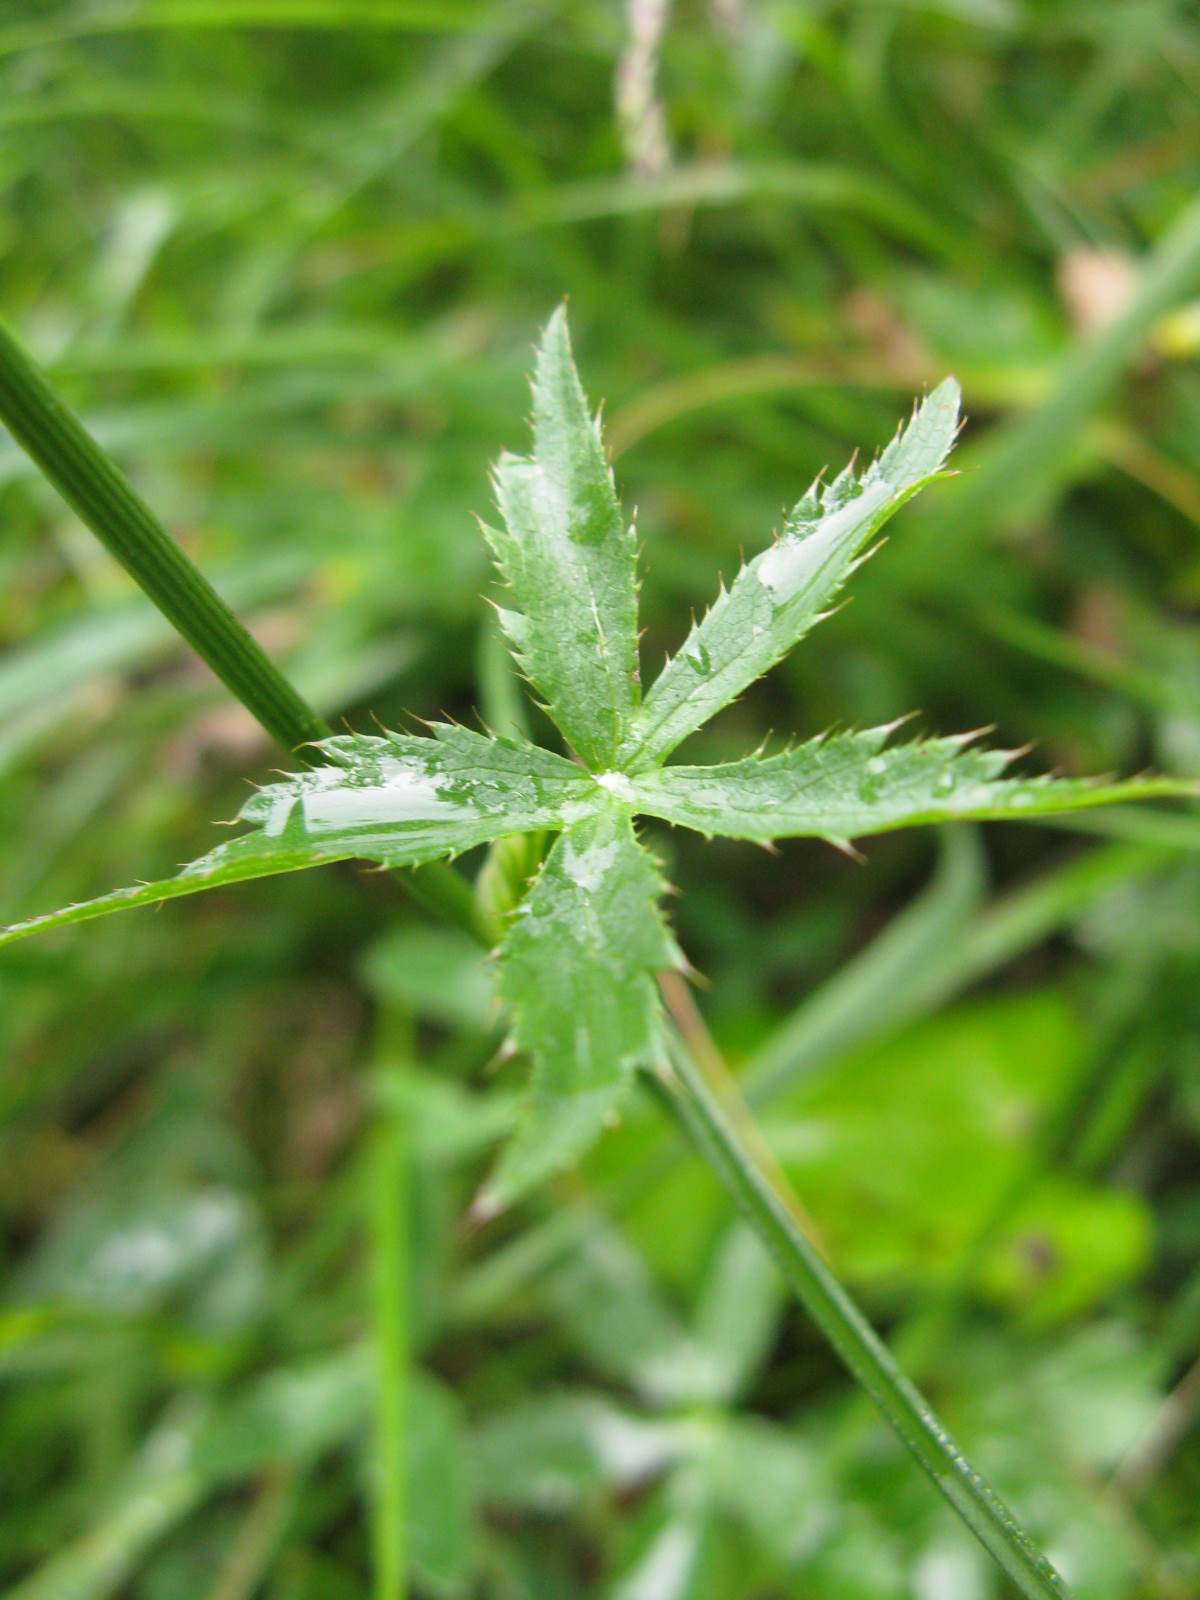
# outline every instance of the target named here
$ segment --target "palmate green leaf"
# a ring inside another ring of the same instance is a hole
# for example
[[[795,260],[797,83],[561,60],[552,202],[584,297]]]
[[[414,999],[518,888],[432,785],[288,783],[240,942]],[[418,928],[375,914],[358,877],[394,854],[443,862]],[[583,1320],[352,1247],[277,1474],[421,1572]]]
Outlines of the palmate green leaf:
[[[502,840],[475,888],[488,923],[503,930],[498,990],[512,1011],[514,1043],[533,1057],[532,1086],[515,1135],[478,1205],[495,1209],[582,1153],[621,1104],[637,1068],[653,1064],[661,1046],[656,974],[681,960],[657,908],[663,883],[631,827],[638,811],[685,826],[760,841],[807,833],[838,842],[899,827],[958,818],[1031,817],[1142,797],[1196,792],[1192,785],[1150,779],[1114,784],[1004,778],[1009,757],[950,738],[889,747],[889,727],[817,739],[778,756],[705,769],[661,764],[679,743],[777,661],[823,616],[888,517],[942,469],[957,429],[959,394],[953,379],[936,388],[862,476],[849,469],[799,502],[778,542],[746,564],[639,704],[635,542],[620,510],[601,440],[575,371],[564,312],[550,319],[539,348],[533,387],[533,452],[529,460],[505,455],[495,473],[503,527],[487,533],[515,604],[501,616],[518,659],[585,767],[541,749],[440,724],[428,736],[342,737],[321,743],[324,765],[258,791],[240,813],[249,829],[166,880],[137,886],[0,931],[0,945],[30,933],[240,881],[354,857],[392,867],[415,865]],[[524,883],[538,863],[542,831],[561,834],[527,893]]]
[[[590,413],[573,362],[564,309],[552,316],[539,347],[533,387],[533,455],[529,459],[507,454],[499,460],[494,477],[503,528],[485,530],[517,608],[500,613],[521,668],[544,698],[567,742],[591,768],[611,769],[639,697],[637,669],[636,545],[633,530],[623,518],[596,421]]]
[[[712,767],[673,766],[638,775],[630,780],[638,810],[697,831],[763,842],[794,836],[817,836],[838,844],[903,827],[954,820],[1018,820],[1137,799],[1198,794],[1197,783],[1156,777],[1114,782],[1090,779],[1004,778],[1015,753],[973,747],[974,734],[888,745],[896,723],[872,729],[819,737],[773,757],[756,756]]]
[[[524,1118],[478,1203],[481,1214],[507,1204],[518,1194],[580,1154],[622,1104],[638,1068],[651,1065],[659,1052],[660,1007],[653,974],[679,964],[681,958],[657,908],[664,886],[655,863],[635,837],[628,808],[610,799],[603,809],[570,825],[557,841],[513,921],[501,950],[500,993],[513,1009],[515,1043],[534,1057],[533,1079]]]
[[[897,510],[941,471],[956,436],[960,401],[958,383],[948,378],[923,401],[906,427],[860,477],[849,467],[826,487],[814,486],[790,513],[780,540],[746,564],[689,636],[650,689],[621,752],[621,765],[628,771],[651,768],[774,665],[821,619],[862,558],[863,549]]]
[[[238,882],[355,857],[390,867],[413,865],[456,854],[503,835],[561,826],[564,818],[584,815],[608,798],[576,765],[538,747],[489,738],[454,725],[433,726],[431,738],[397,735],[335,737],[318,746],[332,765],[315,768],[258,790],[244,806],[238,820],[256,825],[254,831],[226,842],[169,878],[128,888],[0,931],[0,945],[28,934]]]

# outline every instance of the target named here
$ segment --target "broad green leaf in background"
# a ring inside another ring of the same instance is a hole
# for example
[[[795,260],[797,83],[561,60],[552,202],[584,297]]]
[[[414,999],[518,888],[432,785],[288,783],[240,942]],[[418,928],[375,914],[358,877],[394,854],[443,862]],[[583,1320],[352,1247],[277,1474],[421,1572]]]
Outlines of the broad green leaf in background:
[[[170,1195],[102,1197],[89,1193],[86,1203],[65,1211],[56,1229],[47,1237],[17,1281],[25,1299],[132,1317],[157,1307],[185,1286],[200,1286],[207,1280],[225,1281],[224,1305],[234,1311],[245,1297],[237,1280],[248,1268],[253,1276],[261,1269],[259,1232],[251,1209],[235,1190],[212,1187]]]
[[[732,1412],[723,1418],[719,1437],[705,1462],[712,1497],[731,1515],[750,1528],[783,1569],[791,1568],[818,1545],[836,1519],[832,1512],[832,1496],[826,1465],[793,1431],[756,1415]]]
[[[772,1259],[753,1234],[738,1223],[720,1238],[692,1320],[686,1324],[665,1301],[643,1258],[615,1229],[598,1226],[553,1278],[549,1296],[573,1342],[598,1369],[625,1386],[647,1403],[661,1407],[706,1408],[733,1403],[755,1376],[776,1332],[786,1293]]]
[[[961,1002],[889,1039],[872,1041],[844,1054],[838,1074],[799,1080],[766,1130],[773,1149],[802,1192],[813,1194],[815,1218],[830,1252],[846,1271],[881,1293],[894,1292],[899,1280],[934,1282],[945,1255],[965,1250],[1027,1158],[1029,1129],[1042,1125],[1075,1068],[1086,1037],[1076,1013],[1053,988]],[[979,1274],[979,1292],[1042,1327],[1097,1303],[1132,1278],[1147,1259],[1147,1210],[1135,1192],[1063,1174],[1033,1182],[988,1250]],[[910,1116],[914,1101],[924,1109],[918,1124]]]
[[[509,1131],[517,1119],[517,1097],[494,1088],[487,1092],[473,1092],[451,1078],[432,1071],[410,1069],[401,1073],[386,1071],[375,1080],[375,1102],[383,1113],[401,1117],[420,1149],[422,1161],[434,1169],[469,1159]]]

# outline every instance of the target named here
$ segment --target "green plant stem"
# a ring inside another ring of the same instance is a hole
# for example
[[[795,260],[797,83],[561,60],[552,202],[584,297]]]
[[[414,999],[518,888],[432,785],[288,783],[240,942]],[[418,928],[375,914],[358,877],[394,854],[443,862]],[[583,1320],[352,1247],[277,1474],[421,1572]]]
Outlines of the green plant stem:
[[[328,726],[291,685],[191,561],[9,333],[0,324],[0,419],[54,487],[220,680],[278,744],[304,761],[310,758],[304,747],[331,734]],[[433,863],[399,879],[423,905],[478,934],[481,929],[472,891],[460,875],[443,863]]]
[[[406,1447],[409,1352],[407,1261],[408,1137],[402,1112],[390,1109],[379,1117],[370,1170],[370,1221],[376,1397],[374,1420],[374,1488],[372,1514],[375,1600],[404,1600],[406,1589]]]
[[[154,516],[152,512],[6,330],[0,326],[0,416],[17,441],[85,523],[227,687],[279,744],[291,750],[329,735],[328,728],[295,691]]]
[[[764,1243],[771,1249],[790,1286],[853,1377],[949,1503],[1028,1600],[1066,1600],[1070,1592],[1003,1503],[973,1469],[935,1417],[926,1401],[899,1369],[888,1350],[833,1274],[740,1138],[736,1124],[687,1050],[673,1039],[671,1051],[673,1074],[662,1097],[692,1140],[711,1165]]]

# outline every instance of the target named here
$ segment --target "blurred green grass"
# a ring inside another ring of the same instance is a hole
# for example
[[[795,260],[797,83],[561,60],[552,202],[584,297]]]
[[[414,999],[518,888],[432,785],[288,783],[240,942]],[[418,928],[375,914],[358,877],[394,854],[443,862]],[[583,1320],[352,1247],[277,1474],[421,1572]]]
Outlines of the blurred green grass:
[[[0,22],[0,307],[156,508],[327,717],[396,723],[413,711],[504,717],[477,598],[491,583],[473,518],[488,511],[487,461],[522,438],[531,339],[564,293],[644,544],[647,667],[672,645],[713,570],[762,542],[815,471],[885,439],[912,395],[953,369],[970,413],[960,477],[906,512],[848,608],[697,743],[697,760],[741,754],[761,738],[917,711],[941,729],[988,723],[1066,770],[1200,770],[1200,212],[1200,27],[1190,6],[1165,0],[943,0],[942,4],[677,3],[656,79],[670,149],[657,172],[613,102],[627,25],[620,4],[11,4]],[[857,1405],[800,1316],[730,1280],[726,1208],[712,1181],[636,1118],[542,1203],[475,1235],[459,1219],[512,1103],[469,958],[377,879],[330,870],[20,948],[0,966],[0,1200],[6,1289],[0,1307],[0,1572],[16,1595],[219,1599],[372,1593],[368,1521],[373,1135],[402,1116],[410,1139],[410,1334],[425,1376],[412,1394],[408,1546],[418,1593],[508,1597],[997,1596],[997,1583]],[[774,861],[666,835],[682,940],[709,983],[699,1001],[840,1268],[912,1356],[941,1410],[1089,1598],[1182,1600],[1200,1584],[1196,1228],[1198,878],[1191,821],[1126,814],[1110,843],[1073,831],[995,829],[984,841],[878,840],[866,869],[801,843]],[[6,441],[0,442],[0,871],[6,920],[165,870],[198,853],[273,755]],[[731,1331],[714,1308],[743,1293],[748,1317]],[[617,1283],[627,1317],[596,1337]]]

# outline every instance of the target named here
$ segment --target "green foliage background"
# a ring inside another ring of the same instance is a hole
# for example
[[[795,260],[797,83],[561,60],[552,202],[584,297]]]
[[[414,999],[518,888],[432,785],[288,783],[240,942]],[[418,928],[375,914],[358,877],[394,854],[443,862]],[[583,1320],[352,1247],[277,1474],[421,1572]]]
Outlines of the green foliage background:
[[[653,117],[621,130],[613,85],[630,33],[614,4],[14,3],[0,17],[0,306],[108,448],[323,714],[362,729],[436,711],[511,727],[514,689],[477,597],[492,584],[474,515],[489,513],[488,461],[525,443],[531,341],[563,293],[643,547],[644,660],[655,662],[821,468],[885,441],[912,395],[954,370],[970,416],[955,480],[903,511],[843,613],[695,741],[693,761],[735,760],[764,737],[878,723],[909,707],[940,730],[996,723],[995,743],[1037,742],[1039,764],[1077,771],[1200,770],[1200,211],[1200,26],[1186,4],[947,0],[942,4],[675,3],[657,81],[668,147],[656,171]],[[424,1375],[410,1402],[409,1549],[418,1593],[511,1600],[1000,1596],[998,1580],[862,1405],[740,1233],[715,1183],[636,1110],[577,1172],[482,1230],[463,1223],[526,1069],[494,1062],[487,972],[380,878],[337,867],[101,923],[6,951],[0,969],[0,1574],[23,1598],[382,1595],[387,1561],[366,1511],[373,1466],[370,1341],[400,1337],[382,1313],[387,1174],[403,1129],[411,1200],[411,1333]],[[961,1438],[1087,1597],[1184,1600],[1199,1584],[1196,1184],[1200,829],[1190,816],[1126,810],[1060,827],[877,839],[863,867],[805,840],[766,855],[661,829],[681,943],[709,982],[698,1003],[828,1250]],[[201,852],[277,758],[7,442],[0,443],[0,921],[167,872]]]

